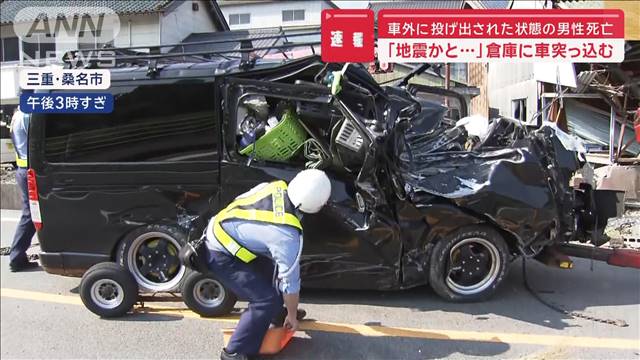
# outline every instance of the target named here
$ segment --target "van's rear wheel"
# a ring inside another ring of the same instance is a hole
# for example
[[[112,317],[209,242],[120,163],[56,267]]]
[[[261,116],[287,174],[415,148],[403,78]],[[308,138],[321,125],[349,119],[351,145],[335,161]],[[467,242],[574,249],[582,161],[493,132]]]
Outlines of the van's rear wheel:
[[[487,299],[492,295],[503,280],[507,272],[509,251],[504,239],[497,231],[485,226],[475,226],[461,229],[445,237],[435,245],[431,258],[429,278],[431,286],[436,293],[445,299],[453,301],[478,301]]]
[[[149,225],[133,231],[126,236],[121,243],[117,252],[117,262],[129,270],[142,292],[160,292],[179,291],[187,270],[181,263],[178,256],[180,248],[186,243],[186,236],[177,229],[162,225]]]

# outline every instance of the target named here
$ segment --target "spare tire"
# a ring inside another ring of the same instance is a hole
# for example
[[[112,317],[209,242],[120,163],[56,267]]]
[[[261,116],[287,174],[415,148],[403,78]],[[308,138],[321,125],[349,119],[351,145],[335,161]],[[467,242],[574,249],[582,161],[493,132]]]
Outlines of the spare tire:
[[[142,292],[179,292],[185,276],[188,270],[179,260],[179,251],[187,243],[187,236],[176,228],[170,226],[153,224],[138,228],[129,233],[121,242],[116,253],[116,262],[130,271]]]

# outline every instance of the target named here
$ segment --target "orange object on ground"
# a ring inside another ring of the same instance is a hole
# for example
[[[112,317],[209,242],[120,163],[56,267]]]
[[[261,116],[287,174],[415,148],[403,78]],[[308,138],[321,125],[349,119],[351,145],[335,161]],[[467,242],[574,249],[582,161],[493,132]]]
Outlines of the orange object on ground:
[[[259,351],[259,355],[271,355],[279,353],[289,342],[295,333],[283,327],[275,327],[273,328],[269,328],[264,338]],[[223,335],[223,341],[226,347],[235,329],[222,329]]]

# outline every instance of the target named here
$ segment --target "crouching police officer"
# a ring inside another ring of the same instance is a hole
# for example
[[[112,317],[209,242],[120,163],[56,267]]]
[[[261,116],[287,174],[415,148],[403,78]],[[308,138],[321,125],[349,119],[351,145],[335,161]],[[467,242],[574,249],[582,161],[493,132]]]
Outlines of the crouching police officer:
[[[300,271],[299,264],[303,241],[302,236],[301,213],[316,214],[328,201],[331,191],[330,181],[323,171],[315,169],[300,171],[288,185],[283,181],[263,183],[238,197],[209,222],[206,233],[209,267],[219,280],[239,297],[249,302],[248,309],[241,316],[238,324],[228,344],[221,352],[221,359],[245,359],[249,356],[257,354],[270,323],[283,312],[283,302],[286,308],[285,327],[295,331],[298,326],[298,308],[300,284]]]

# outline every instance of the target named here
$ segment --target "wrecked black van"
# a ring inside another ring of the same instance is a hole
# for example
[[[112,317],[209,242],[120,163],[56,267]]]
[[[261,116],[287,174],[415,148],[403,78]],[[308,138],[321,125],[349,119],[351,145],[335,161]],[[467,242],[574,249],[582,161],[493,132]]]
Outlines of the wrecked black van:
[[[573,188],[569,181],[582,164],[568,136],[552,126],[531,127],[507,118],[492,119],[484,136],[473,135],[451,118],[449,109],[433,99],[458,96],[455,92],[407,83],[407,78],[391,86],[379,86],[361,64],[324,64],[317,55],[284,62],[257,61],[248,67],[237,59],[165,64],[150,71],[149,66],[132,64],[111,69],[115,106],[111,114],[34,114],[30,131],[30,183],[32,203],[41,215],[35,219],[42,252],[39,258],[48,273],[79,276],[95,263],[116,262],[130,270],[141,292],[179,292],[189,271],[178,260],[178,251],[188,240],[201,236],[208,220],[234,197],[259,183],[276,179],[291,180],[300,169],[313,167],[325,170],[333,182],[330,202],[319,214],[304,216],[305,244],[301,261],[304,288],[396,290],[428,284],[443,298],[459,302],[487,299],[505,278],[509,263],[518,257],[534,257],[552,244],[577,240],[588,241],[603,219],[595,215],[590,187]],[[229,291],[208,291],[215,305]],[[467,116],[463,98],[459,115]]]

